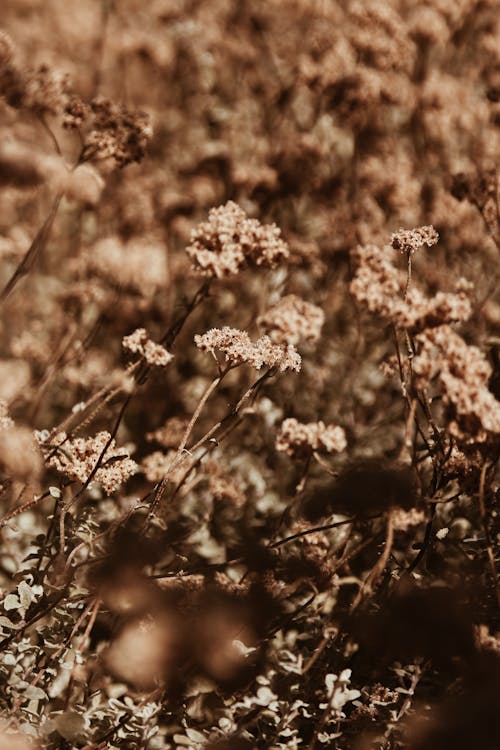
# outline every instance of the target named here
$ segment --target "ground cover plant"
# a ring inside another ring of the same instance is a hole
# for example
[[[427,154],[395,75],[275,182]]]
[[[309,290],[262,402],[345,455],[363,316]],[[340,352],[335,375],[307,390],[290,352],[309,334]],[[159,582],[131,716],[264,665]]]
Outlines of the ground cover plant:
[[[2,0],[0,43],[0,748],[36,749],[349,750],[497,750],[500,746],[500,495],[498,465],[500,454],[500,191],[498,173],[500,106],[500,14],[497,0],[328,0],[80,0]]]

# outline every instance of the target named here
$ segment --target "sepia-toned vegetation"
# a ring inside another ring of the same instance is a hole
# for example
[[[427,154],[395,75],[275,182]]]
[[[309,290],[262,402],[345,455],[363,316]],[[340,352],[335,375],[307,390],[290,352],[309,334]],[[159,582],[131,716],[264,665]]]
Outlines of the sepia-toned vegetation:
[[[19,750],[319,750],[497,750],[500,746],[500,296],[500,11],[496,0],[82,0],[2,0],[0,49],[0,748]]]

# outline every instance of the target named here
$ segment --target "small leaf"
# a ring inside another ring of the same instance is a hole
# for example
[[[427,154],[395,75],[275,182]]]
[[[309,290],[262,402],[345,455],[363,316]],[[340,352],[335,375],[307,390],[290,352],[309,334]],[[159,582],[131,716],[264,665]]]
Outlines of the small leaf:
[[[16,629],[17,626],[8,618],[4,616],[0,616],[0,627],[5,628],[12,629]]]
[[[44,690],[35,686],[29,686],[25,689],[25,697],[31,700],[44,700],[48,697]]]
[[[18,609],[21,607],[21,603],[18,598],[15,594],[10,594],[5,597],[3,603],[4,609],[8,611]]]
[[[18,593],[21,605],[24,609],[28,608],[31,603],[35,601],[35,597],[29,585],[25,581],[21,581],[18,586]]]
[[[190,740],[195,742],[198,743],[205,743],[206,739],[204,735],[198,731],[190,728],[186,728],[186,734]]]

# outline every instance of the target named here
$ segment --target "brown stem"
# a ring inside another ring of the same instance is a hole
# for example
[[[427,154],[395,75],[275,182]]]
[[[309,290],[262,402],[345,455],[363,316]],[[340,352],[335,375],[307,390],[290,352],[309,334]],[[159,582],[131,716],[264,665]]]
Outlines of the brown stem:
[[[294,534],[270,544],[268,546],[272,549],[280,547],[285,544],[313,533],[323,531],[353,523],[356,519],[346,519],[346,520],[335,522],[314,527]]]
[[[220,384],[232,367],[228,366],[211,382],[201,397],[181,440],[175,454],[167,467],[165,474],[156,492],[151,508],[150,515],[152,515],[160,504],[167,487],[171,473],[180,462],[184,452],[190,435],[206,403],[212,394]]]
[[[382,554],[377,562],[369,574],[359,591],[351,607],[351,613],[359,606],[365,595],[369,595],[373,591],[387,564],[392,549],[394,538],[394,511],[390,510],[387,514],[386,529],[386,540]]]
[[[482,467],[480,477],[478,498],[480,514],[483,528],[487,545],[487,555],[496,595],[497,603],[500,609],[500,589],[492,541],[487,518],[485,502],[485,480],[489,465],[486,461]]]
[[[31,271],[36,260],[45,247],[49,238],[51,229],[58,210],[59,205],[63,196],[63,192],[59,192],[55,198],[48,214],[42,226],[33,240],[28,250],[22,259],[11,277],[4,287],[0,295],[0,304],[6,300],[22,277],[27,275]]]

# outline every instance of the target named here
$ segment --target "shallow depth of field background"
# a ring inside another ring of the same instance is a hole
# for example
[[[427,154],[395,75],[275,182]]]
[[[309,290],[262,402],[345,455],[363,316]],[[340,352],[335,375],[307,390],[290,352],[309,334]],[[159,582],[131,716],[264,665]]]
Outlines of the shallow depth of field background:
[[[500,684],[499,482],[500,386],[499,208],[500,8],[497,0],[337,0],[79,0],[3,0],[0,18],[0,316],[0,748],[161,750],[165,748],[395,750],[499,749],[497,697]],[[219,253],[219,239],[207,241],[209,212],[232,201],[262,230],[238,273],[203,272],[192,239]],[[300,372],[268,364],[256,371],[247,347],[241,364],[224,372],[224,349],[212,354],[194,337],[225,326],[247,332],[252,342],[268,332],[276,346],[295,345],[302,359]],[[118,126],[105,122],[96,145],[89,126],[65,127],[73,95],[91,118],[108,99],[128,139],[117,157]],[[289,295],[309,303],[279,331],[266,323],[269,312]],[[433,226],[440,238],[417,249],[391,237],[395,232]],[[271,224],[278,226],[289,253],[276,263],[263,262]],[[139,329],[174,356],[155,349],[156,362],[122,340]],[[282,431],[287,418],[308,426],[296,445]]]

